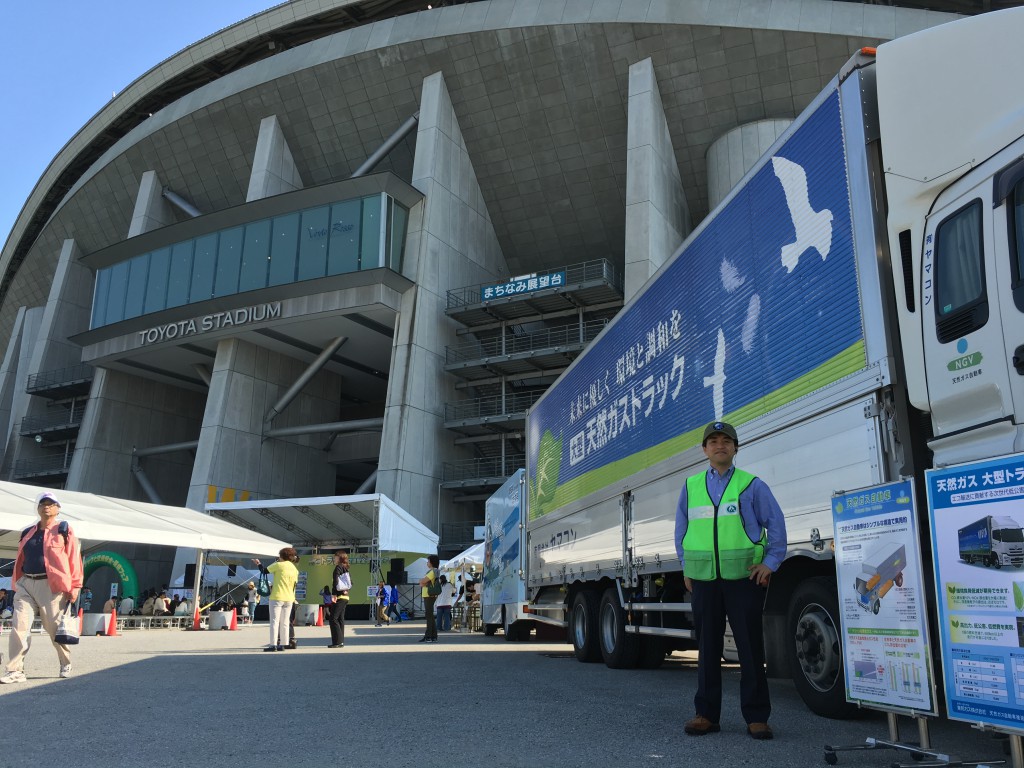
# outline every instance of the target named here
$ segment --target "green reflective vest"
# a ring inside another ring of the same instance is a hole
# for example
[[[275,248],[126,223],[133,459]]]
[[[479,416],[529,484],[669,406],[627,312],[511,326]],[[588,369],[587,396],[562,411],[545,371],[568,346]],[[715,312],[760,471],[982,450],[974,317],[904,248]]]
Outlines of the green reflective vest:
[[[686,482],[688,518],[687,530],[682,540],[685,575],[694,580],[707,581],[719,578],[730,580],[745,579],[749,577],[748,567],[762,562],[767,538],[763,528],[759,541],[751,541],[744,529],[740,509],[739,497],[756,478],[751,474],[735,468],[719,504],[714,506],[707,489],[706,472],[689,477]]]

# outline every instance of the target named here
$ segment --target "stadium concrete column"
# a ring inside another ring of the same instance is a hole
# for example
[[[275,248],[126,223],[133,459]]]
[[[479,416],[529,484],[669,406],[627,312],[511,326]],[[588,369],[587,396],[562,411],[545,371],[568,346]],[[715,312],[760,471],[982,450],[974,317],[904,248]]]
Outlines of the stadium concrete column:
[[[263,438],[264,420],[269,409],[307,367],[307,363],[255,345],[237,338],[227,338],[218,344],[186,506],[202,511],[212,494],[223,500],[223,492],[229,491],[232,498],[244,492],[252,498],[276,498],[333,495],[335,488],[335,473],[323,448],[326,438],[317,434],[287,438]],[[282,427],[338,421],[340,380],[336,374],[321,370],[310,381],[287,409],[277,417],[274,427]]]
[[[4,452],[0,476],[5,480],[13,480],[11,473],[21,439],[17,427],[26,412],[30,396],[26,391],[27,372],[34,349],[43,312],[43,307],[28,308],[23,306],[19,308],[0,370],[0,427],[3,431]]]
[[[162,195],[162,183],[154,170],[143,172],[128,233],[128,238],[175,223],[176,219],[170,203]]]
[[[790,119],[767,119],[741,125],[727,132],[711,144],[706,156],[706,163],[708,183],[709,211],[713,209],[725,199],[733,188],[792,123]]]
[[[296,190],[302,189],[304,185],[289,146],[276,115],[271,115],[261,120],[246,200],[248,202]]]
[[[690,232],[690,217],[652,60],[648,58],[630,66],[627,133],[627,172],[625,238],[625,300],[629,300],[672,254]]]
[[[444,429],[444,404],[461,399],[455,389],[455,379],[444,370],[446,345],[457,344],[457,324],[445,315],[447,290],[508,278],[508,267],[499,245],[443,75],[439,71],[423,80],[412,183],[425,197],[410,213],[403,274],[416,284],[404,294],[394,340],[376,490],[389,496],[433,530],[438,530],[439,521],[455,519],[454,507],[439,490],[443,463],[472,457],[454,445],[453,435]]]

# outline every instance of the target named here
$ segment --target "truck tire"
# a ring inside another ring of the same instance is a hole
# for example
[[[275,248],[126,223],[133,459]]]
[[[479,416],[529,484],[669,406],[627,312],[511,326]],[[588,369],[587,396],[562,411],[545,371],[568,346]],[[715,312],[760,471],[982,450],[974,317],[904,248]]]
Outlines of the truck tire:
[[[844,672],[838,615],[838,606],[835,583],[827,577],[817,577],[799,582],[791,597],[787,617],[787,654],[790,660],[791,673],[796,689],[809,709],[820,716],[831,718],[849,718],[856,715],[857,707],[846,702]]]
[[[639,660],[640,648],[640,636],[626,631],[626,612],[620,603],[616,589],[608,588],[602,597],[600,605],[598,627],[601,654],[607,666],[614,669],[624,669],[635,668]]]
[[[514,642],[520,640],[520,635],[518,623],[514,621],[510,622],[505,607],[502,610],[502,622],[504,638],[506,642]]]
[[[647,669],[651,670],[659,668],[663,663],[665,659],[667,650],[667,645],[662,637],[644,635],[639,637],[640,643],[640,649],[638,661],[638,667],[642,669]]]
[[[596,662],[601,660],[601,654],[598,636],[598,610],[596,593],[588,590],[583,590],[577,594],[573,602],[569,625],[570,637],[576,658],[581,662],[588,663]]]
[[[484,624],[484,635],[490,637],[495,635],[499,625],[495,624]]]

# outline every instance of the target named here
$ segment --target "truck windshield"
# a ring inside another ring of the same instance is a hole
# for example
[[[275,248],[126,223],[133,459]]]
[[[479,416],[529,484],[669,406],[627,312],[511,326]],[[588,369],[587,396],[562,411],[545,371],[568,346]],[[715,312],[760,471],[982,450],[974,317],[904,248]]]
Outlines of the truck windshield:
[[[998,534],[998,540],[1005,542],[1024,542],[1024,530],[1017,528],[1007,528],[994,532]]]
[[[1016,250],[1016,270],[1015,283],[1024,282],[1024,179],[1015,185],[1013,196],[1014,203],[1013,216]]]

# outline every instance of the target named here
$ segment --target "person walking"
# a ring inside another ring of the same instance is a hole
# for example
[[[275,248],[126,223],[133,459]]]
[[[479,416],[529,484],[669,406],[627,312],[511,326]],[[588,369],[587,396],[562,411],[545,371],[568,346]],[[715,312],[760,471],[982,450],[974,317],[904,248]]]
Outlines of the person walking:
[[[269,597],[270,621],[270,643],[263,651],[282,651],[290,646],[289,630],[290,631],[289,617],[296,601],[295,590],[298,578],[298,571],[295,565],[299,557],[293,546],[280,549],[278,560],[265,568],[258,559],[253,559],[253,563],[260,569],[261,573],[269,573],[273,578],[273,583]]]
[[[438,594],[439,576],[437,569],[439,568],[439,556],[430,554],[427,559],[429,568],[425,576],[418,582],[422,589],[422,595],[426,620],[425,635],[417,642],[436,642],[438,638],[435,614],[435,602]]]
[[[62,507],[54,493],[44,492],[37,497],[36,506],[39,522],[21,531],[12,577],[12,584],[16,585],[9,645],[9,659],[4,676],[0,677],[0,684],[23,683],[26,679],[23,669],[35,612],[39,613],[43,627],[55,647],[60,664],[59,677],[68,679],[73,671],[69,646],[56,642],[55,637],[60,614],[76,601],[82,588],[84,572],[80,544],[67,521],[57,521]]]
[[[349,556],[344,550],[339,550],[334,553],[334,562],[335,566],[333,574],[332,589],[335,601],[331,608],[329,621],[331,636],[331,643],[327,648],[343,648],[345,639],[345,614],[350,598],[349,594],[352,584],[349,568]]]
[[[400,599],[400,595],[398,587],[395,583],[388,586],[389,592],[387,615],[392,620],[399,624],[402,620],[399,603]]]
[[[260,601],[260,596],[255,583],[250,581],[247,586],[247,591],[246,596],[248,603],[249,624],[254,623],[256,607]]]
[[[691,594],[698,649],[698,687],[694,698],[695,716],[684,725],[686,734],[697,736],[719,731],[722,694],[721,668],[725,623],[728,618],[735,639],[741,669],[740,694],[741,711],[751,738],[761,740],[774,738],[768,721],[771,709],[765,668],[762,621],[765,587],[785,556],[787,540],[784,513],[765,482],[733,465],[740,444],[734,426],[719,420],[706,426],[701,444],[711,466],[705,471],[688,478],[680,494],[676,514],[675,541],[687,589]]]

